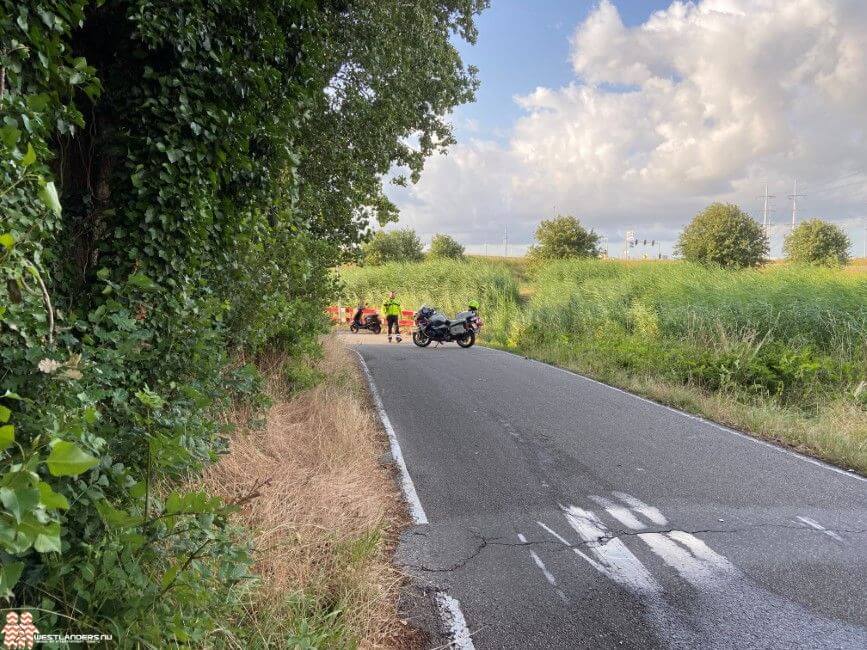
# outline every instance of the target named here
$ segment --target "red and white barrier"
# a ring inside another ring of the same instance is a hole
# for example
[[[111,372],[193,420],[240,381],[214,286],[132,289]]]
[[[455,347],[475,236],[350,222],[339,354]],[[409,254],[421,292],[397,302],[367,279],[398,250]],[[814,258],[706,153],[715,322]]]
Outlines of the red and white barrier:
[[[352,322],[357,307],[339,306],[328,306],[325,311],[330,317],[333,323],[343,323],[348,324]],[[402,310],[399,322],[400,327],[405,328],[410,328],[414,327],[414,317],[415,311],[411,310]],[[365,308],[362,312],[362,317],[378,313],[378,310],[371,308]],[[385,326],[385,320],[383,317],[383,326]]]

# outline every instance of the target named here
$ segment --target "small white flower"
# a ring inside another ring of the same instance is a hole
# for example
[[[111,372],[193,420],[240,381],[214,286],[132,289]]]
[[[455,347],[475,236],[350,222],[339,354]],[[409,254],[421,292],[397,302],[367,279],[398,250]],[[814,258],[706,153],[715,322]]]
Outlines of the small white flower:
[[[59,362],[51,359],[46,358],[41,360],[38,364],[38,369],[42,372],[46,374],[53,374],[63,365]]]

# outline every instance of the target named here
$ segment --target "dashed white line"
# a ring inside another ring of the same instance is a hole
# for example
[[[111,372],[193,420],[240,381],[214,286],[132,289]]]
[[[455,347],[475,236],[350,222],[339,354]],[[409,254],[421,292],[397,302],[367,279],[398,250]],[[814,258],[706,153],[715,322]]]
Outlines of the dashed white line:
[[[808,525],[810,527],[818,531],[839,542],[843,541],[842,537],[836,533],[827,529],[817,522],[807,517],[797,516],[797,519]]]
[[[548,569],[538,554],[532,550],[529,550],[529,554],[548,582],[553,587],[560,598],[564,603],[568,603],[568,599],[564,592],[559,587],[555,577]],[[527,544],[527,539],[523,534],[518,533],[517,537],[522,544]]]

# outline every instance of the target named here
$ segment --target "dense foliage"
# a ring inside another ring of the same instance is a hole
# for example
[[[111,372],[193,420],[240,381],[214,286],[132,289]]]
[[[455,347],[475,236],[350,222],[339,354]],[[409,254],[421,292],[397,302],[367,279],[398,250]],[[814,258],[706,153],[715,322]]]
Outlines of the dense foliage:
[[[714,203],[695,216],[681,234],[675,251],[689,261],[707,264],[714,264],[730,268],[756,267],[764,263],[769,251],[769,243],[766,235],[759,224],[735,205],[731,204]]]
[[[412,262],[421,260],[424,256],[422,242],[414,231],[408,228],[389,231],[378,230],[373,236],[363,247],[363,259],[365,264],[372,265],[378,265],[390,262]]]
[[[577,257],[596,257],[599,253],[598,244],[601,237],[592,230],[588,230],[582,226],[579,220],[572,216],[561,216],[552,219],[541,221],[535,233],[537,243],[529,251],[530,257],[537,260],[563,259]]]
[[[0,596],[15,606],[39,607],[41,631],[108,632],[128,643],[161,647],[171,642],[205,643],[207,635],[244,636],[233,624],[230,593],[239,598],[250,572],[249,548],[228,517],[234,506],[181,486],[185,477],[216,458],[225,445],[219,414],[233,398],[258,403],[256,368],[238,361],[275,347],[298,349],[322,327],[322,308],[336,289],[328,269],[365,239],[370,219],[390,220],[395,211],[382,195],[382,178],[395,163],[416,179],[425,157],[451,143],[447,110],[473,96],[474,71],[464,68],[450,39],[454,33],[474,39],[473,17],[484,0],[380,0],[289,0],[153,3],[147,0],[0,0],[0,451]]]
[[[429,257],[434,258],[463,259],[465,250],[463,246],[454,238],[446,234],[435,234],[432,238],[429,253]]]
[[[845,265],[849,260],[849,249],[851,241],[842,229],[835,225],[818,219],[812,219],[799,223],[786,237],[784,243],[784,251],[788,260],[792,262],[826,266],[834,266]]]

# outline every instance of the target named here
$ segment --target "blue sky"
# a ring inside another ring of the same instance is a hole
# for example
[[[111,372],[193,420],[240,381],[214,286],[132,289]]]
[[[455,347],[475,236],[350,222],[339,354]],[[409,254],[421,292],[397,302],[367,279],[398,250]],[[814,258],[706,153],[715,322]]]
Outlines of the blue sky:
[[[451,234],[473,251],[501,243],[507,228],[512,245],[532,243],[538,222],[559,213],[573,215],[612,241],[612,254],[619,254],[626,233],[663,242],[663,253],[671,253],[680,231],[698,211],[715,201],[734,203],[762,222],[761,196],[766,183],[772,196],[770,219],[772,254],[779,254],[792,220],[789,196],[797,179],[800,198],[798,220],[815,217],[838,223],[853,239],[853,252],[863,252],[867,217],[867,3],[862,0],[535,0],[497,0],[477,18],[478,42],[474,46],[455,40],[465,63],[478,66],[481,85],[475,103],[456,108],[452,117],[458,142],[445,156],[433,156],[427,163],[419,184],[387,191],[401,210],[401,226],[413,227],[426,242],[436,232]]]

